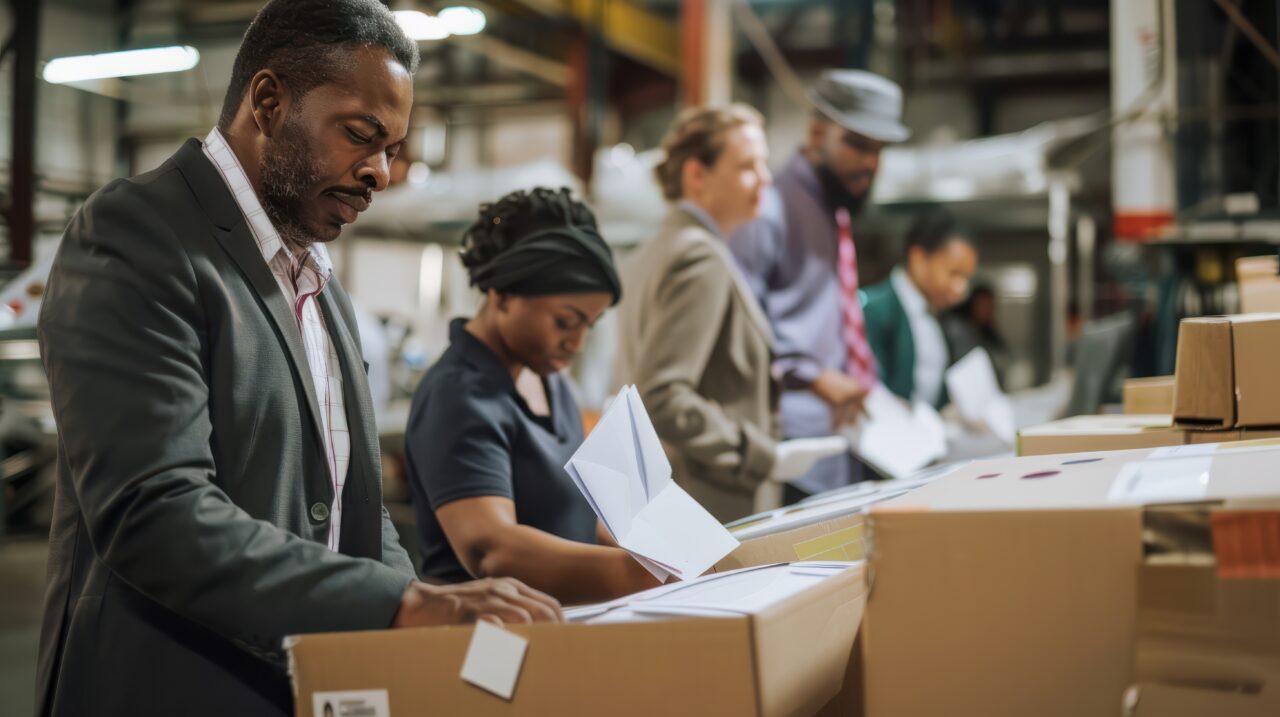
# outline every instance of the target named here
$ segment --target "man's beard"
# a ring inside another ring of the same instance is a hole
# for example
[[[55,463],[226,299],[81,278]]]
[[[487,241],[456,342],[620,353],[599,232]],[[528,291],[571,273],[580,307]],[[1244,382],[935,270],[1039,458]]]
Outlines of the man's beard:
[[[829,209],[834,210],[844,207],[852,216],[858,215],[865,205],[870,194],[870,189],[860,195],[855,195],[848,190],[847,186],[830,168],[828,163],[824,162],[815,167]]]
[[[278,135],[265,148],[260,161],[260,175],[263,207],[280,237],[289,247],[306,248],[319,239],[303,222],[302,214],[307,191],[320,182],[324,175],[316,160],[312,146],[297,121],[294,108],[286,119]]]

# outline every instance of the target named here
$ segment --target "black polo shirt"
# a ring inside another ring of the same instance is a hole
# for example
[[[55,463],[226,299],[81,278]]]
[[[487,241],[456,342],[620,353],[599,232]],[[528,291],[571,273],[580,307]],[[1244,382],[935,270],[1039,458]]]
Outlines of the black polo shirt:
[[[512,377],[493,352],[465,329],[466,319],[455,319],[450,326],[450,346],[425,376],[413,399],[406,434],[406,452],[410,485],[417,518],[423,575],[453,582],[472,579],[449,545],[434,512],[454,500],[484,496],[501,496],[514,500],[517,522],[569,540],[595,544],[597,517],[563,467],[584,439],[580,414],[565,378],[555,374],[544,380],[551,413],[547,418],[534,415],[517,391]]]

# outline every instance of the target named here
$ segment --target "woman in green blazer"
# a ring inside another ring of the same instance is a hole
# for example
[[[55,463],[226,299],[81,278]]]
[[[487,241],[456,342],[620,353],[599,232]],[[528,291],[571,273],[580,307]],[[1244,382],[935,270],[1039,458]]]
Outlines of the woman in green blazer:
[[[862,296],[868,341],[877,361],[880,381],[895,395],[910,401],[922,401],[938,408],[946,403],[944,373],[952,361],[937,314],[959,303],[966,295],[978,261],[976,249],[949,214],[941,209],[932,209],[922,214],[907,231],[904,261],[894,268],[889,279],[867,288]]]

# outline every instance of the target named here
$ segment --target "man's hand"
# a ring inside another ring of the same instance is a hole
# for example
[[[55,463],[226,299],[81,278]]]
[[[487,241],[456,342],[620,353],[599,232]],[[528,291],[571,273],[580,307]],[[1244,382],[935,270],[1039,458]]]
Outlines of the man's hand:
[[[863,403],[870,389],[852,377],[840,371],[826,368],[811,385],[811,390],[831,408],[833,420],[833,429],[853,424],[863,412]]]
[[[453,585],[436,586],[415,581],[407,587],[393,622],[394,628],[465,624],[483,620],[501,625],[507,623],[561,622],[563,618],[559,603],[554,598],[531,588],[512,578],[489,578]]]

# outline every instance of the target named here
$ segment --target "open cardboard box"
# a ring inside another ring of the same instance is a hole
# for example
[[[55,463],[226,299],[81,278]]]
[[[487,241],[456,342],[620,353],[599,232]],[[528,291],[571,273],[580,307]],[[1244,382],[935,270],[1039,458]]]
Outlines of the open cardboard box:
[[[855,561],[865,558],[864,531],[864,516],[870,506],[905,494],[947,471],[949,466],[922,472],[908,479],[881,481],[868,481],[824,494],[816,495],[801,503],[746,517],[730,523],[726,527],[740,543],[738,548],[720,561],[712,570],[719,572],[782,562],[816,560]]]
[[[909,717],[916,715],[1027,715],[1068,717],[1116,714],[1136,675],[1135,641],[1140,569],[1143,564],[1144,516],[1150,506],[1181,503],[1217,505],[1276,498],[1280,491],[1275,475],[1280,449],[1266,441],[997,460],[973,464],[895,500],[871,508],[869,517],[871,590],[862,629],[866,716]]]
[[[800,563],[754,569],[796,571],[790,578],[812,577],[811,583],[771,603],[752,591],[757,609],[715,607],[741,598],[736,580],[749,571],[710,575],[696,581],[668,586],[579,613],[596,622],[554,625],[511,626],[506,629],[527,639],[527,648],[511,700],[505,700],[459,679],[474,627],[451,627],[295,636],[288,646],[298,717],[324,717],[315,711],[331,693],[376,693],[386,700],[389,715],[657,715],[672,713],[775,716],[812,714],[839,692],[866,599],[863,564]],[[671,604],[679,590],[688,596],[678,607]]]

